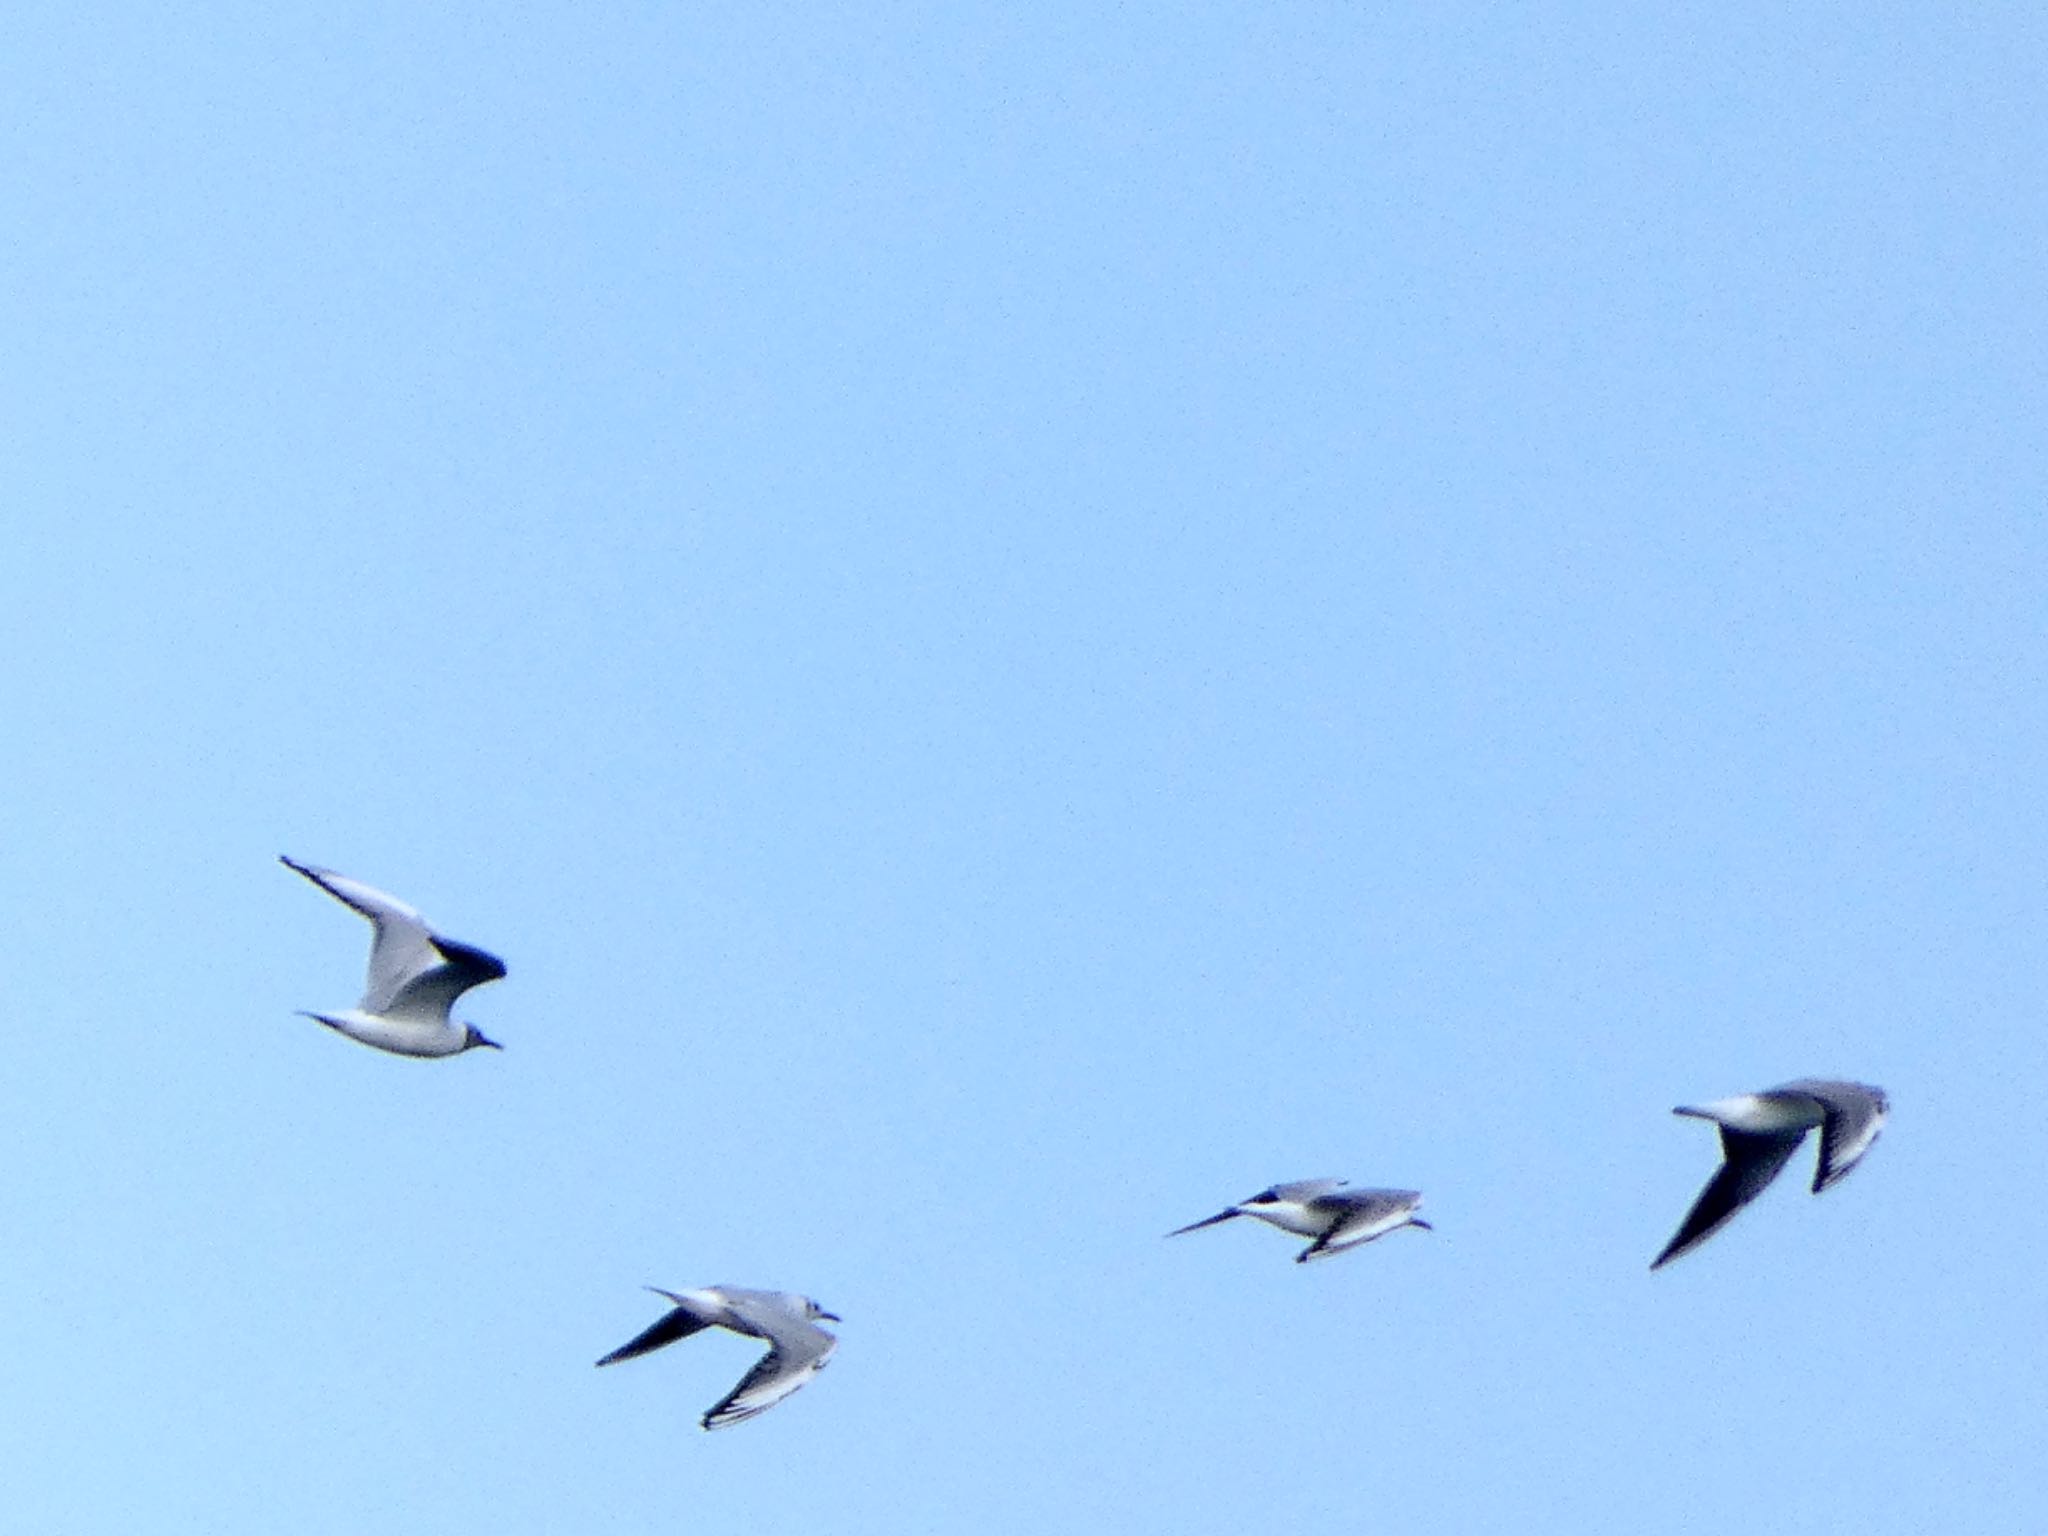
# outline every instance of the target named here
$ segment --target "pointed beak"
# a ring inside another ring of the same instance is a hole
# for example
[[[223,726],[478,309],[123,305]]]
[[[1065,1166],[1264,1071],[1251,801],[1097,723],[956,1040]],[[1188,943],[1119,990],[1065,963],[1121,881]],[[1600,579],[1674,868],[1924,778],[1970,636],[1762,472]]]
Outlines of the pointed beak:
[[[820,1319],[838,1322],[844,1321],[839,1315],[834,1313],[821,1311],[818,1315]]]
[[[503,1047],[497,1042],[479,1033],[475,1033],[472,1042],[472,1046],[486,1047],[502,1051]]]
[[[1166,1236],[1170,1237],[1201,1229],[1229,1220],[1241,1214],[1237,1208],[1233,1207],[1211,1217],[1196,1222],[1170,1232]]]

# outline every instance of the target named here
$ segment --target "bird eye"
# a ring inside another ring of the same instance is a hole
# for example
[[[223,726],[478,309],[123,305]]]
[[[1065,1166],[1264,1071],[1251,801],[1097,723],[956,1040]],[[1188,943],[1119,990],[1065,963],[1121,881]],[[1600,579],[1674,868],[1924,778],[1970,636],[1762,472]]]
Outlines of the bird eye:
[[[1256,1195],[1247,1203],[1251,1204],[1270,1203],[1276,1203],[1279,1197],[1276,1189],[1268,1189]]]

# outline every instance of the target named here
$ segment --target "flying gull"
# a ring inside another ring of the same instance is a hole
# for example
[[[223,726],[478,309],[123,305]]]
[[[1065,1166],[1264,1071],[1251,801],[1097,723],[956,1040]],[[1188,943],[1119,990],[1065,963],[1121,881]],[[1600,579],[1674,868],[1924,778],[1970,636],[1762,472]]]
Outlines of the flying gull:
[[[842,1320],[806,1296],[718,1285],[679,1293],[648,1287],[674,1304],[672,1310],[631,1340],[595,1363],[600,1367],[646,1354],[712,1326],[767,1340],[770,1348],[728,1395],[702,1416],[702,1428],[712,1430],[736,1424],[762,1413],[803,1386],[828,1362],[838,1343],[836,1336],[815,1325],[814,1319]]]
[[[365,993],[355,1008],[336,1014],[303,1014],[357,1041],[389,1052],[416,1057],[443,1057],[477,1047],[502,1048],[472,1026],[451,1022],[450,1009],[460,995],[471,988],[504,977],[507,968],[494,955],[436,934],[416,910],[386,893],[332,871],[305,865],[283,856],[280,861],[371,921],[374,931]]]
[[[1171,1237],[1247,1215],[1292,1233],[1314,1239],[1296,1258],[1297,1263],[1327,1257],[1373,1240],[1405,1225],[1433,1231],[1432,1225],[1414,1214],[1423,1200],[1419,1192],[1393,1189],[1349,1189],[1342,1179],[1316,1179],[1277,1184],[1217,1214],[1167,1234]]]
[[[1761,1092],[1736,1096],[1697,1107],[1678,1107],[1673,1113],[1711,1120],[1719,1124],[1724,1161],[1685,1217],[1678,1232],[1650,1266],[1654,1270],[1703,1243],[1775,1179],[1810,1129],[1821,1128],[1818,1164],[1812,1190],[1817,1194],[1845,1176],[1870,1149],[1888,1116],[1888,1099],[1880,1088],[1848,1081],[1803,1079]]]

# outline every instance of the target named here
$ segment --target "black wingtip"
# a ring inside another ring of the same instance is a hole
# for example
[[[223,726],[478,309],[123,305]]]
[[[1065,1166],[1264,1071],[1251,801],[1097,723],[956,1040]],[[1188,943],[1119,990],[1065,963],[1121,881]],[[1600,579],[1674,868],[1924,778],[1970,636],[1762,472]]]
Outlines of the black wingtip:
[[[1165,1236],[1169,1238],[1202,1229],[1231,1220],[1243,1214],[1234,1207],[1207,1218],[1200,1220],[1169,1232]]]
[[[480,975],[480,979],[470,985],[481,985],[492,980],[502,979],[508,974],[506,965],[499,957],[477,947],[437,936],[430,936],[430,941],[443,959],[453,964],[469,967]]]
[[[1689,1240],[1682,1233],[1670,1242],[1650,1264],[1649,1268],[1652,1273],[1703,1243],[1707,1234],[1703,1234]]]

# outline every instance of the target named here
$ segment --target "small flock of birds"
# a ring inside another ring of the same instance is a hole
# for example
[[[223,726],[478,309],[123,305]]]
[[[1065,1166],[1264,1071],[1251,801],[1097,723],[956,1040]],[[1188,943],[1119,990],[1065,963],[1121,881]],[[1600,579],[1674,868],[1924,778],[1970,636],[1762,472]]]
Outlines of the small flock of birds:
[[[502,1049],[472,1025],[452,1021],[452,1008],[462,993],[508,974],[498,957],[435,932],[416,909],[388,894],[333,871],[282,858],[281,862],[369,920],[374,930],[365,991],[356,1007],[341,1012],[304,1014],[340,1034],[389,1053],[422,1058],[447,1057],[475,1048]],[[1650,1269],[1657,1269],[1701,1245],[1776,1178],[1811,1129],[1822,1133],[1813,1193],[1828,1189],[1856,1166],[1873,1145],[1890,1111],[1885,1093],[1876,1087],[1844,1080],[1802,1079],[1770,1089],[1674,1110],[1676,1114],[1710,1120],[1719,1126],[1723,1161]],[[765,1340],[769,1350],[700,1422],[706,1431],[740,1423],[767,1410],[808,1382],[828,1362],[839,1341],[817,1323],[841,1319],[802,1294],[719,1285],[678,1292],[649,1287],[672,1307],[641,1333],[595,1362],[600,1367],[639,1357],[713,1326]],[[1172,1237],[1247,1216],[1312,1241],[1294,1257],[1302,1263],[1346,1252],[1404,1227],[1433,1230],[1417,1213],[1423,1197],[1412,1189],[1351,1189],[1342,1179],[1313,1179],[1278,1184],[1167,1235]]]

